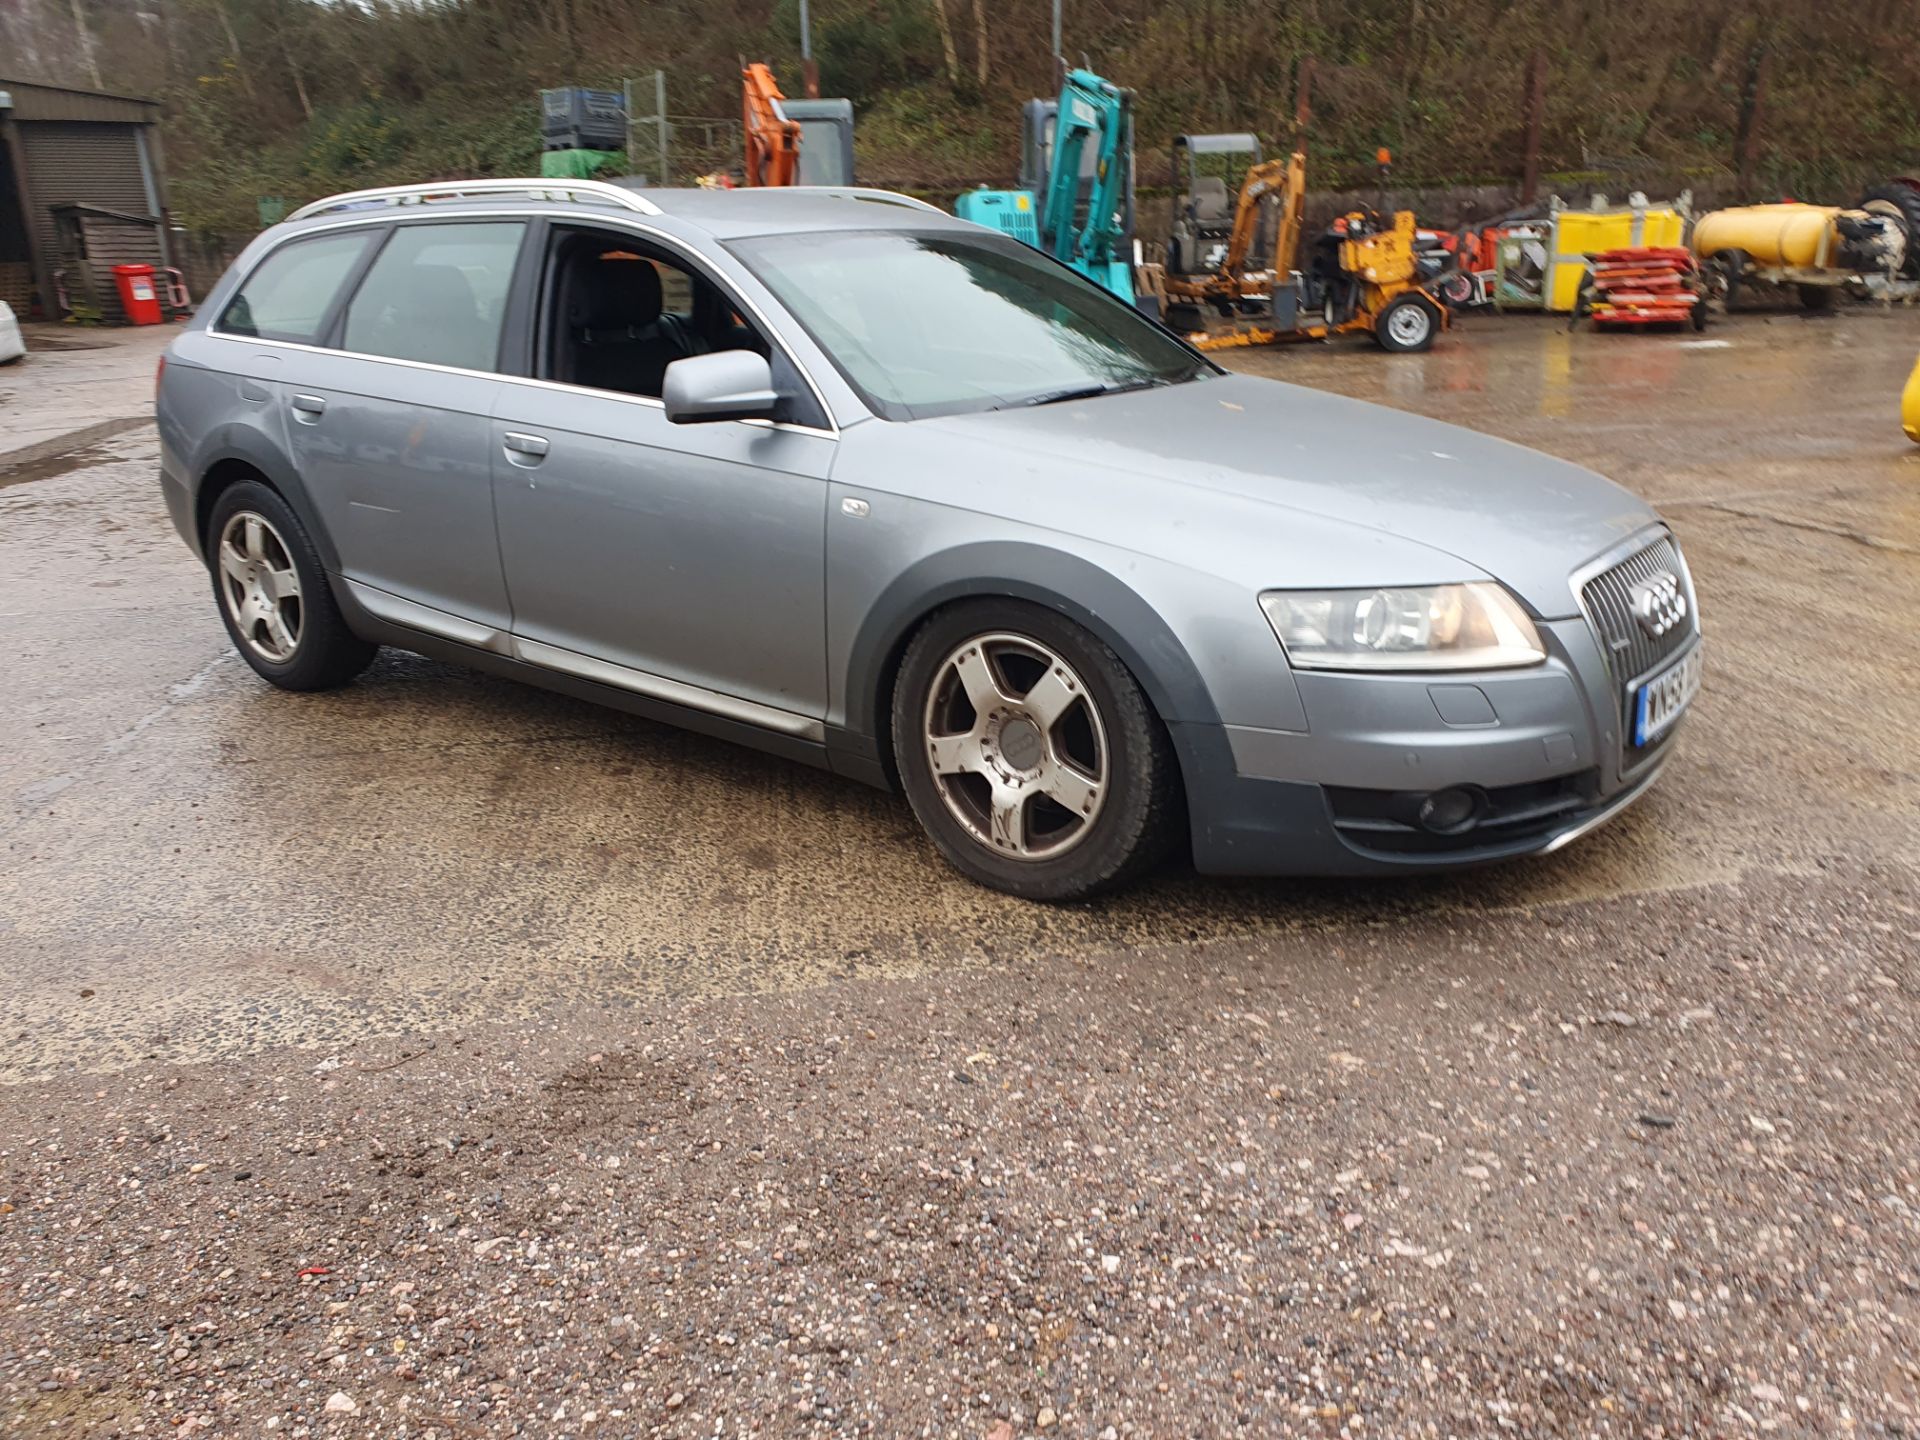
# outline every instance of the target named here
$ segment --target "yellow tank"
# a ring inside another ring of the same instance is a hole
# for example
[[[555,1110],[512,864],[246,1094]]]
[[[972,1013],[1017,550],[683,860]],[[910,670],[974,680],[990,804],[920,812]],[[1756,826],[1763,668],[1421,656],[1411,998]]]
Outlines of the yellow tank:
[[[1755,264],[1767,267],[1813,267],[1825,264],[1835,248],[1834,220],[1842,212],[1836,207],[1786,203],[1731,208],[1707,213],[1695,222],[1692,247],[1702,259],[1723,251],[1740,250]]]
[[[1580,281],[1587,268],[1586,256],[1608,250],[1637,246],[1676,247],[1683,243],[1684,219],[1675,207],[1649,206],[1642,202],[1623,209],[1602,211],[1563,209],[1554,213],[1546,309],[1570,313],[1576,302]]]

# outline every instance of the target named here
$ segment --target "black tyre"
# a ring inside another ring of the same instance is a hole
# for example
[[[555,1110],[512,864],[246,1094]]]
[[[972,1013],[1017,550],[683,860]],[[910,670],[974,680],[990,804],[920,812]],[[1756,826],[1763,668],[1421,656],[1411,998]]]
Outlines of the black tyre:
[[[1035,901],[1069,901],[1121,886],[1161,859],[1184,832],[1178,765],[1163,727],[1125,666],[1110,648],[1058,613],[1025,602],[983,598],[936,613],[913,637],[902,660],[892,700],[893,746],[902,785],[915,814],[943,855],[961,872],[989,887]]]
[[[1372,333],[1377,343],[1391,353],[1418,353],[1430,349],[1441,325],[1441,318],[1437,307],[1423,293],[1407,292],[1394,298],[1375,317]]]
[[[1694,302],[1690,308],[1690,320],[1693,330],[1697,332],[1705,331],[1709,322],[1708,295],[1703,288],[1694,292]]]
[[[1803,310],[1813,313],[1820,313],[1829,311],[1834,307],[1836,292],[1833,286],[1802,284],[1797,287],[1798,300]]]
[[[1859,208],[1892,209],[1904,220],[1907,231],[1907,246],[1899,274],[1901,278],[1920,279],[1920,190],[1898,181],[1870,187],[1859,200]]]
[[[1739,296],[1744,279],[1745,257],[1743,252],[1730,250],[1717,253],[1706,262],[1705,273],[1710,291],[1717,297],[1724,311],[1731,313]]]
[[[1473,276],[1456,270],[1443,277],[1435,287],[1441,299],[1450,309],[1459,310],[1472,306],[1476,301],[1477,287]]]
[[[1592,310],[1593,278],[1591,270],[1584,270],[1577,287],[1574,305],[1570,313],[1567,327],[1570,332],[1576,329],[1580,321],[1590,315]]]
[[[258,674],[280,688],[295,691],[325,690],[346,684],[367,667],[378,648],[350,632],[335,602],[317,552],[295,513],[275,491],[256,481],[243,481],[222,492],[214,504],[206,535],[206,554],[219,612],[237,651]]]

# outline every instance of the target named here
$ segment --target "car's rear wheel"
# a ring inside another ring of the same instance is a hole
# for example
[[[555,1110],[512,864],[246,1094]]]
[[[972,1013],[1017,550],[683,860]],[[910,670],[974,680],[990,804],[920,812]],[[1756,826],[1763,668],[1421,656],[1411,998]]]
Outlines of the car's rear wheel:
[[[1074,900],[1124,883],[1163,856],[1180,828],[1177,766],[1163,728],[1133,678],[1111,649],[1059,614],[1018,601],[968,601],[933,617],[916,635],[904,655],[891,709],[895,755],[906,796],[937,847],[961,872],[996,889],[1035,900]]]
[[[365,669],[378,648],[350,632],[335,603],[316,550],[294,512],[276,492],[256,481],[243,481],[223,491],[215,503],[208,526],[208,563],[222,618],[238,652],[257,673],[280,688],[298,691],[329,689],[347,683]]]

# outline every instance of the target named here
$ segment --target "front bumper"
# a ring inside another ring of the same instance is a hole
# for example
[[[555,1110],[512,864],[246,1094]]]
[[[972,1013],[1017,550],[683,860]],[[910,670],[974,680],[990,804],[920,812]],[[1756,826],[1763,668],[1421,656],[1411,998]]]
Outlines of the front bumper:
[[[1673,745],[1673,731],[1644,752],[1628,753],[1622,745],[1620,699],[1591,627],[1580,619],[1540,623],[1550,656],[1544,664],[1524,670],[1455,675],[1371,675],[1298,672],[1308,731],[1279,731],[1227,725],[1175,727],[1187,772],[1195,864],[1206,873],[1358,875],[1463,867],[1560,849],[1613,818],[1652,787]],[[1435,836],[1412,820],[1420,797],[1452,787],[1468,787],[1482,802],[1477,822],[1464,833]]]
[[[1550,827],[1519,837],[1437,851],[1391,852],[1364,847],[1337,826],[1324,786],[1235,775],[1202,788],[1202,800],[1192,806],[1194,862],[1202,873],[1225,875],[1357,876],[1456,869],[1560,850],[1616,817],[1650,789],[1664,768],[1664,757],[1641,770],[1629,785],[1591,806],[1562,813]]]

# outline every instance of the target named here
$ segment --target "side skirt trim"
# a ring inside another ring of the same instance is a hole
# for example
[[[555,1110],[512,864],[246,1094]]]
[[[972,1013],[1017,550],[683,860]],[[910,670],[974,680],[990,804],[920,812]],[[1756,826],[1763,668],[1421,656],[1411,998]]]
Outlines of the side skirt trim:
[[[509,653],[508,636],[501,630],[420,603],[350,578],[342,577],[354,600],[369,613],[380,619],[466,645],[504,655]]]
[[[538,667],[631,692],[677,706],[703,711],[721,718],[817,744],[825,743],[826,729],[823,721],[617,664],[557,646],[521,637],[420,603],[346,577],[341,577],[354,603],[376,619]]]
[[[822,721],[620,665],[538,641],[512,636],[510,654],[524,662],[642,694],[654,699],[701,710],[729,719],[817,743],[824,742],[825,730]]]

